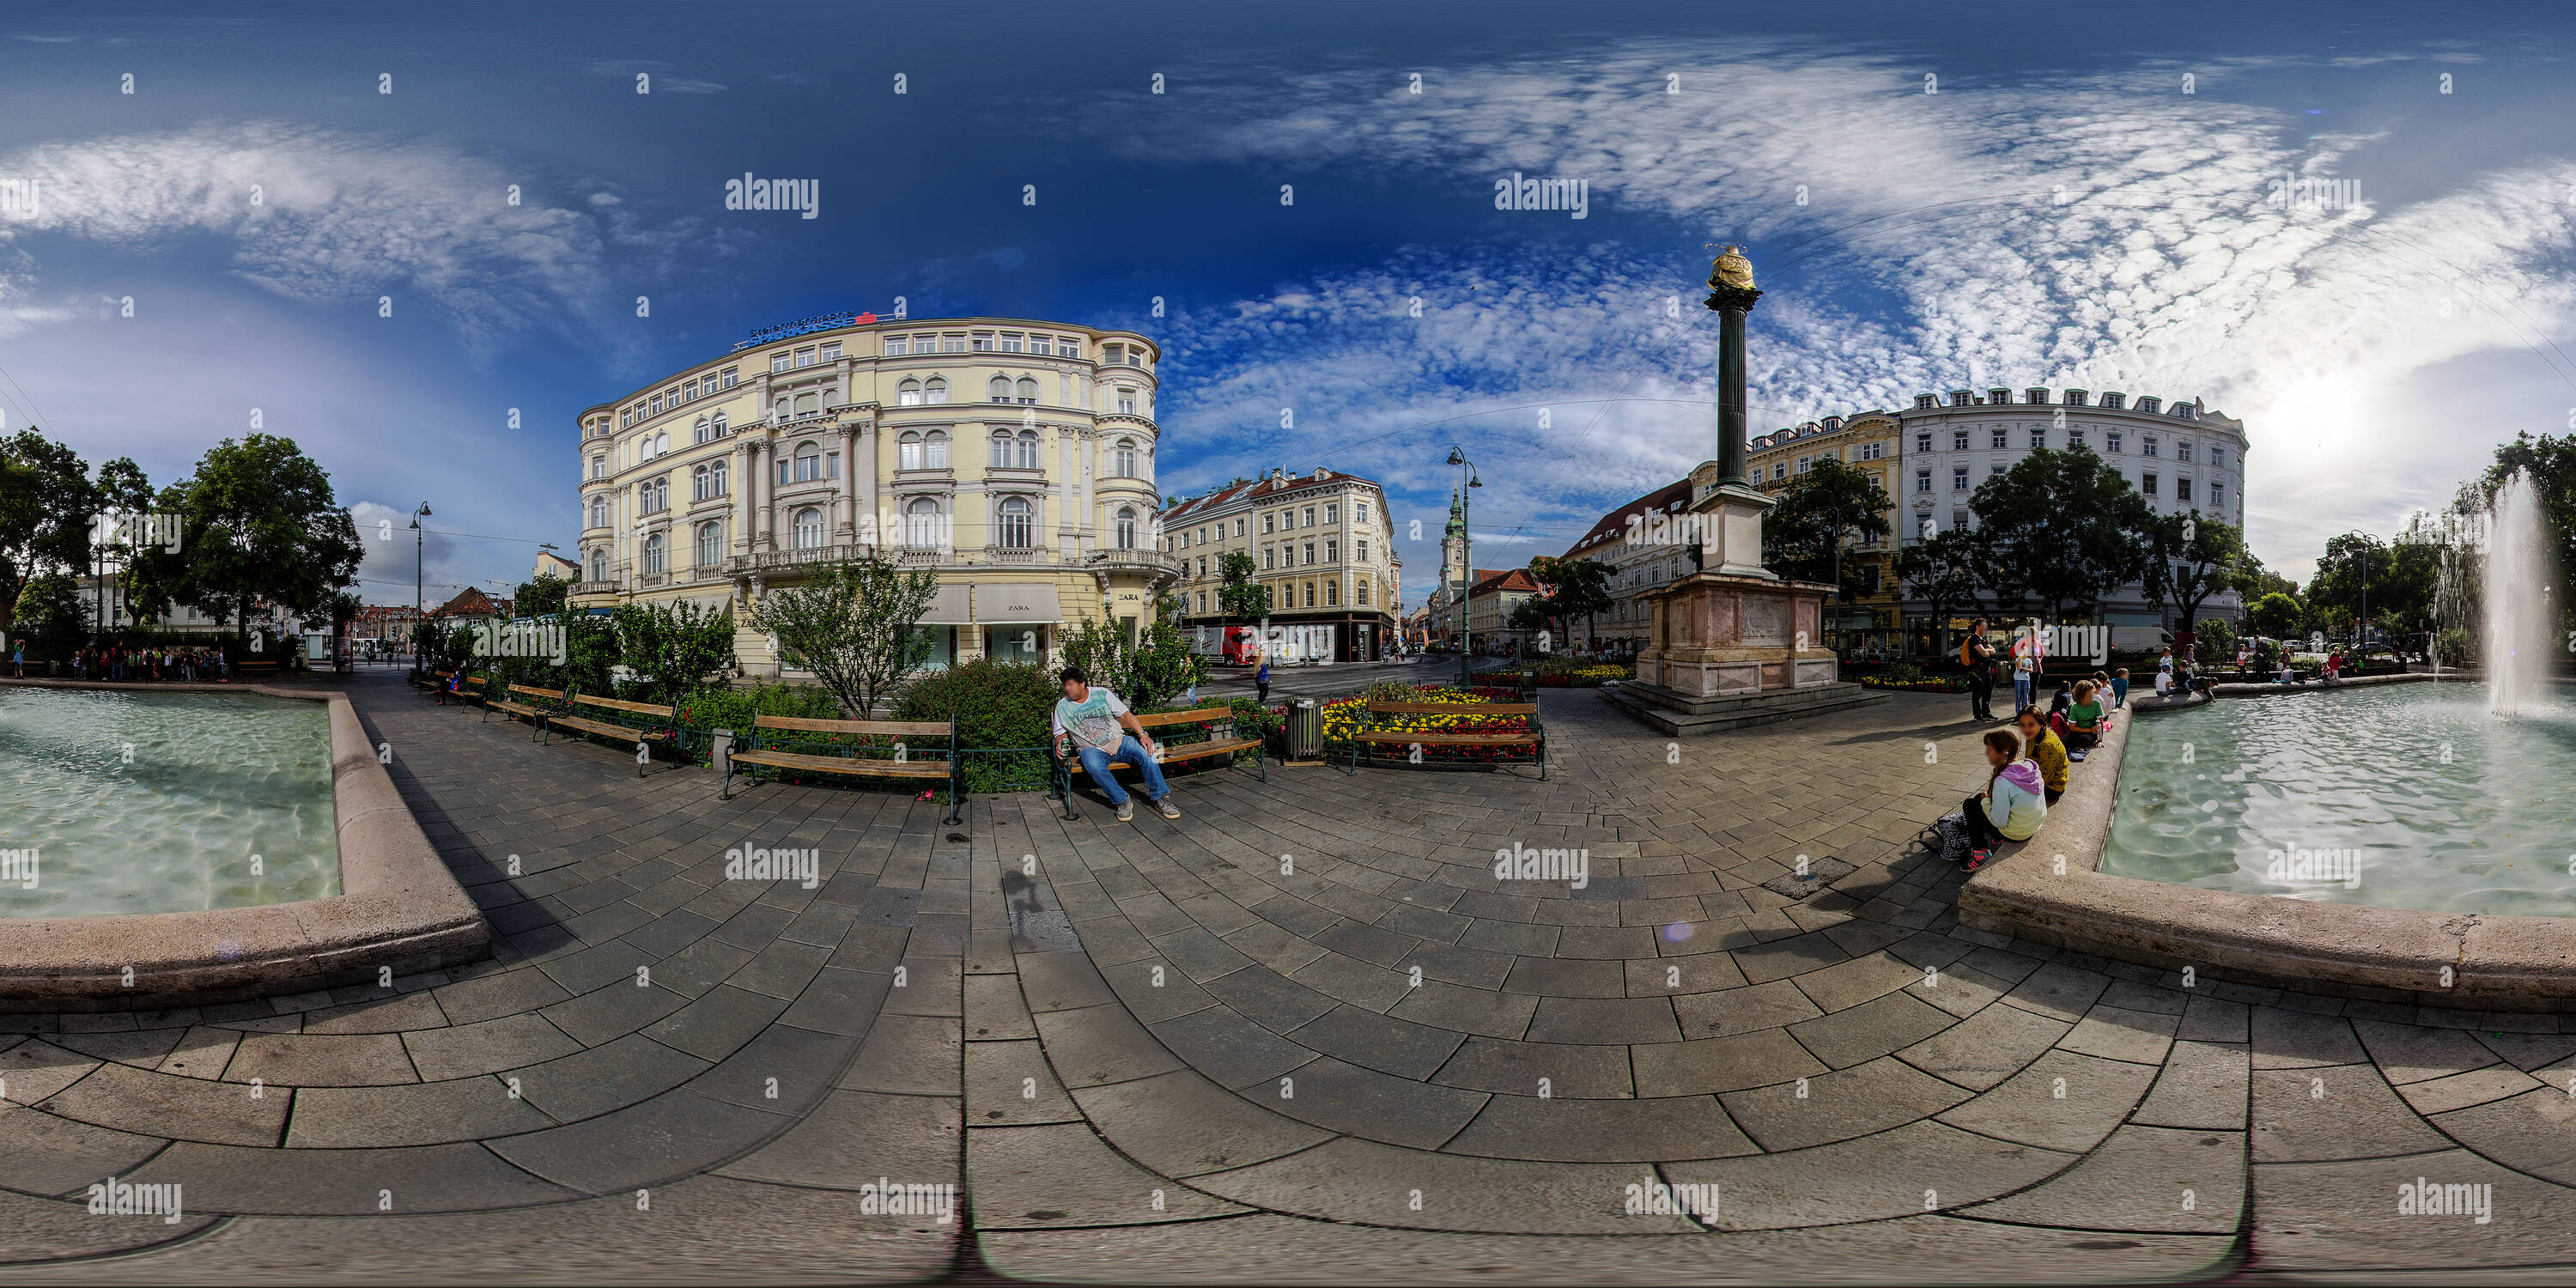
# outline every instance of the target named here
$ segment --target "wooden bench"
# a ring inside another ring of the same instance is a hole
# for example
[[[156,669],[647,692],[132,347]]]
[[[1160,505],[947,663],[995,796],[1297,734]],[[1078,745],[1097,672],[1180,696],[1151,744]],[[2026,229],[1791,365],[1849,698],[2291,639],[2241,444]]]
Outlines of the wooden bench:
[[[730,799],[730,781],[737,771],[752,779],[760,766],[780,771],[921,780],[946,780],[949,796],[948,824],[962,823],[962,774],[954,722],[923,722],[815,719],[758,714],[742,748],[729,753],[721,799]],[[897,739],[896,757],[860,754],[872,749],[792,737],[798,733],[843,736],[886,737]],[[916,757],[906,738],[945,738],[942,758]]]
[[[634,743],[637,749],[638,777],[642,777],[650,758],[650,748],[656,744],[682,745],[676,703],[665,706],[571,693],[564,714],[548,714],[541,726],[544,741],[550,743],[551,732],[558,729]],[[585,709],[597,712],[596,716],[585,713]]]
[[[513,683],[507,687],[506,695],[496,696],[487,691],[483,703],[486,721],[491,711],[498,710],[510,717],[527,717],[531,723],[532,741],[536,738],[544,721],[563,713],[568,706],[570,690],[550,690]],[[540,706],[516,700],[521,696],[551,705]]]
[[[1421,763],[1417,752],[1433,748],[1528,747],[1544,781],[1547,776],[1545,738],[1536,703],[1486,703],[1464,704],[1370,701],[1363,710],[1363,726],[1350,736],[1352,762],[1346,772],[1356,775],[1360,761],[1382,747],[1400,748],[1409,763]],[[1489,719],[1518,719],[1525,725],[1524,732],[1434,733],[1390,727],[1390,718],[1436,715]],[[1520,763],[1497,760],[1477,763]]]
[[[1161,729],[1207,723],[1215,725],[1204,739],[1175,743],[1156,737],[1156,764],[1167,765],[1223,754],[1229,758],[1243,750],[1253,750],[1260,779],[1266,783],[1266,744],[1259,736],[1243,737],[1234,728],[1235,713],[1231,707],[1212,707],[1135,716],[1138,725],[1151,734]],[[1056,745],[1049,746],[1067,818],[1077,818],[1072,787],[1073,762],[1056,753]]]
[[[432,672],[432,678],[424,684],[424,689],[434,697],[439,705],[446,706],[446,699],[450,694],[449,683],[457,673],[449,671]],[[483,677],[467,675],[456,692],[461,704],[467,697],[482,698],[485,681]]]

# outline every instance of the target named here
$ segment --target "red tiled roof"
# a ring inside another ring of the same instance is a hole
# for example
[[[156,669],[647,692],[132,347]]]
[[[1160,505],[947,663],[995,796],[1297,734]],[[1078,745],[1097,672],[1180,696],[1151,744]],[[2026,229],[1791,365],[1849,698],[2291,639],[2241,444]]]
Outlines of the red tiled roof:
[[[1189,515],[1220,507],[1238,500],[1272,497],[1319,485],[1337,485],[1346,481],[1376,487],[1375,480],[1349,473],[1329,472],[1327,477],[1319,479],[1312,476],[1275,479],[1268,476],[1253,481],[1231,484],[1215,492],[1186,500],[1162,512],[1162,518],[1167,525],[1177,521],[1186,521]]]
[[[1624,535],[1627,529],[1629,516],[1662,511],[1677,504],[1685,509],[1693,496],[1690,478],[1686,477],[1604,514],[1592,529],[1564,552],[1564,557],[1579,557]]]

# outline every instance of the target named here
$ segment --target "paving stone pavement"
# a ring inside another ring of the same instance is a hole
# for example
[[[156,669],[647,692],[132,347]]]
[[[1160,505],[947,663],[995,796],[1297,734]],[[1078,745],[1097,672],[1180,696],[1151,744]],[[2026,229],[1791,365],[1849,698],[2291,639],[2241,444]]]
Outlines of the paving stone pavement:
[[[161,1013],[0,1017],[0,1261],[36,1282],[243,1281],[931,1280],[962,1275],[1121,1282],[1678,1282],[2319,1277],[2388,1270],[2542,1276],[2576,1258],[2576,1019],[2389,1006],[2197,981],[1958,927],[1955,875],[1909,843],[1983,776],[1961,700],[1907,695],[1861,710],[1675,745],[1574,691],[1545,694],[1555,771],[1285,768],[1176,774],[1183,819],[1119,823],[1088,789],[1075,821],[1034,795],[976,800],[961,828],[901,793],[767,784],[720,802],[714,775],[588,744],[533,746],[522,727],[431,704],[375,673],[343,682],[424,828],[494,924],[493,960],[371,987]],[[183,1185],[182,1218],[89,1216],[87,1186],[105,1178]],[[820,850],[817,883],[725,881],[725,850],[739,845]],[[2491,1215],[2398,1216],[2400,1185],[2493,1185]],[[1583,850],[1587,881],[1497,879],[1495,852]],[[957,1185],[955,1218],[875,1211],[870,1185]],[[1762,888],[1805,856],[1854,867],[1802,902]],[[1630,1189],[1659,1184],[1695,1202],[1632,1215]]]

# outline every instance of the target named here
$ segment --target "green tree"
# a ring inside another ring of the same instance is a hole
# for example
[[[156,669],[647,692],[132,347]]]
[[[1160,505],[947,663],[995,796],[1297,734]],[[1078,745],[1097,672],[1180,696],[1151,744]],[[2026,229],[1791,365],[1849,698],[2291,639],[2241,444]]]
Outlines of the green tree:
[[[699,687],[709,673],[728,667],[733,657],[734,627],[731,611],[711,611],[688,600],[621,604],[610,616],[620,660],[634,675],[634,684],[651,702],[670,703]]]
[[[534,580],[518,584],[513,594],[513,614],[521,618],[552,616],[566,608],[571,582],[548,573],[537,576]]]
[[[1871,475],[1837,459],[1816,460],[1807,473],[1794,477],[1778,495],[1778,503],[1763,522],[1765,566],[1785,577],[1808,581],[1831,581],[1835,572],[1837,551],[1852,543],[1884,539],[1891,529],[1887,515],[1895,503]]]
[[[2278,639],[2287,639],[2299,634],[2307,616],[2306,606],[2288,594],[2274,591],[2255,601],[2247,610],[2248,623],[2256,634]]]
[[[2077,611],[2089,620],[2109,591],[2146,576],[2152,547],[2153,511],[2122,474],[2087,448],[2032,451],[2005,473],[1980,484],[1970,502],[1978,521],[1977,540],[1997,594],[2042,610],[2053,623]]]
[[[87,569],[97,496],[85,463],[67,447],[51,442],[31,427],[8,439],[0,439],[0,630],[11,626],[19,598],[35,578],[54,572],[78,573]]]
[[[1256,567],[1252,555],[1244,551],[1228,551],[1220,557],[1222,584],[1218,593],[1219,612],[1227,619],[1247,623],[1257,621],[1267,616],[1271,608],[1269,587],[1253,582]]]
[[[2440,552],[2437,547],[2416,543],[2387,544],[2370,534],[2349,532],[2330,539],[2308,586],[2307,601],[2321,614],[2323,628],[2339,633],[2365,618],[2392,633],[2410,633],[2429,629],[2440,576]]]
[[[350,586],[363,552],[350,514],[336,503],[328,475],[288,438],[254,433],[241,441],[225,439],[201,459],[194,476],[163,490],[156,507],[179,516],[180,547],[176,554],[147,544],[136,560],[134,593],[138,615],[160,616],[180,602],[235,623],[236,639],[247,638],[249,613],[254,606],[271,605],[310,628],[327,622],[334,593]]]
[[[1107,686],[1135,709],[1148,710],[1166,704],[1201,681],[1201,666],[1169,614],[1158,614],[1133,642],[1111,623],[1087,619],[1065,636],[1063,652],[1067,666],[1080,668],[1093,684]]]
[[[114,588],[115,594],[101,593],[99,605],[93,608],[93,619],[102,633],[113,627],[112,612],[106,607],[132,591],[138,546],[151,535],[143,524],[135,523],[93,533],[107,538],[98,553],[105,561],[105,580]],[[154,493],[146,475],[130,458],[118,457],[101,465],[95,485],[97,509],[104,514],[119,516],[141,515],[151,511]]]
[[[1956,530],[1939,533],[1901,551],[1896,565],[1901,583],[1912,596],[1924,600],[1937,633],[1935,653],[1946,656],[1950,653],[1949,619],[1963,612],[1973,612],[1981,606],[1977,573],[1976,534]]]
[[[85,641],[86,621],[78,584],[69,576],[59,572],[45,574],[29,582],[19,596],[12,632],[31,641],[30,653],[57,659],[66,658]]]
[[[2149,601],[2161,607],[2170,604],[2178,608],[2182,629],[2175,640],[2178,652],[2190,654],[2198,643],[2193,627],[2206,600],[2235,586],[2238,560],[2245,554],[2241,529],[2202,517],[2196,513],[2188,515],[2149,516],[2147,530],[2150,549],[2144,585]]]
[[[2485,512],[2504,483],[2517,469],[2526,472],[2539,499],[2544,527],[2553,546],[2562,576],[2576,572],[2576,433],[2564,437],[2544,435],[2535,439],[2526,431],[2496,449],[2494,461],[2480,477],[2464,487],[2454,507],[2462,512]],[[2576,604],[2562,595],[2562,612],[2576,612]]]
[[[1545,599],[1547,613],[1568,629],[1559,640],[1571,641],[1570,623],[1579,618],[1586,624],[1586,639],[1598,638],[1594,625],[1597,615],[1611,610],[1617,602],[1610,585],[1616,570],[1608,563],[1592,559],[1542,556],[1531,559],[1531,575],[1549,589]],[[1533,629],[1514,623],[1514,629]]]
[[[771,637],[819,679],[856,718],[864,719],[930,657],[932,639],[917,627],[937,591],[936,574],[926,569],[905,570],[873,549],[862,558],[823,568],[799,586],[770,589],[758,602],[749,620],[753,629]]]

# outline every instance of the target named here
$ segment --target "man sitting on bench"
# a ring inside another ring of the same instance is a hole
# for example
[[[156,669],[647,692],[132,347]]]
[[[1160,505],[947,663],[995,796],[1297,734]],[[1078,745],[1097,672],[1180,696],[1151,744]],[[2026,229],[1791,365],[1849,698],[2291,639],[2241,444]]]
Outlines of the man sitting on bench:
[[[1113,765],[1121,760],[1139,768],[1146,793],[1166,819],[1178,819],[1182,812],[1168,800],[1169,792],[1156,758],[1157,750],[1152,740],[1118,696],[1105,687],[1093,688],[1081,668],[1068,667],[1060,674],[1062,697],[1053,710],[1051,725],[1059,754],[1073,746],[1086,773],[1116,808],[1116,816],[1122,822],[1132,820],[1133,806],[1127,792],[1116,782]]]

